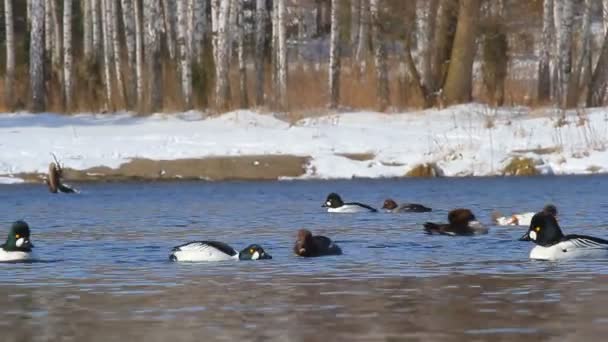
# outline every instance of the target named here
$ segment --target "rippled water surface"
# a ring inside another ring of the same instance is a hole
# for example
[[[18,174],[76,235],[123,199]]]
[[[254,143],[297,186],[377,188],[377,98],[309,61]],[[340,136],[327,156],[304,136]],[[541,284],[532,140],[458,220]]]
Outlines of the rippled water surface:
[[[566,232],[608,237],[608,176],[572,177],[304,182],[262,182],[81,184],[82,195],[51,195],[41,185],[0,186],[0,223],[4,235],[12,220],[25,218],[31,226],[38,262],[22,264],[0,264],[0,296],[2,341],[56,340],[101,341],[134,339],[152,341],[187,340],[307,341],[360,340],[573,340],[603,339],[608,331],[608,258],[550,263],[528,260],[531,243],[515,241],[524,233],[524,228],[491,227],[489,235],[470,238],[423,235],[421,227],[425,221],[444,221],[449,208],[470,207],[481,221],[489,224],[491,212],[497,209],[505,213],[535,210],[550,202],[558,205],[562,227]],[[269,261],[180,264],[168,262],[170,247],[189,241],[203,239],[221,240],[239,249],[250,243],[260,243],[275,258]],[[342,194],[345,199],[379,206],[386,197],[425,204],[434,208],[434,212],[418,214],[327,214],[319,207],[331,190]],[[291,252],[296,230],[302,226],[335,239],[345,252],[342,256],[311,259],[296,258]]]

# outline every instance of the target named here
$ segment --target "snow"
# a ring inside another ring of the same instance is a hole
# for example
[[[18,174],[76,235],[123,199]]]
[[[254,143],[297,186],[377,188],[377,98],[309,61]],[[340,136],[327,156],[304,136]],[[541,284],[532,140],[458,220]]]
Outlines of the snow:
[[[445,176],[480,176],[499,175],[506,164],[516,155],[535,159],[539,171],[548,174],[583,174],[608,171],[608,107],[564,112],[551,108],[533,110],[525,107],[507,108],[492,108],[478,104],[467,104],[448,108],[387,114],[370,112],[343,113],[307,118],[291,124],[270,113],[261,114],[251,111],[236,111],[213,117],[197,112],[166,114],[139,117],[127,113],[64,115],[18,113],[0,114],[0,183],[18,181],[10,175],[34,172],[45,173],[54,152],[66,167],[83,170],[96,166],[118,167],[134,158],[163,160],[217,156],[263,155],[287,155],[310,156],[311,161],[303,178],[400,177],[420,163],[436,163]],[[359,161],[339,154],[370,154],[372,159]]]

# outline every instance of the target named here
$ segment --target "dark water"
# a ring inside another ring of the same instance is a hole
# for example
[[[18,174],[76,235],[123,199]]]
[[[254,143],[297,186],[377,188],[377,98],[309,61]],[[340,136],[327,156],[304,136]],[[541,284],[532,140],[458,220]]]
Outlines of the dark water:
[[[311,182],[274,182],[81,184],[82,194],[74,196],[48,194],[43,186],[0,186],[0,222],[4,233],[12,220],[25,218],[33,228],[33,239],[40,262],[24,264],[0,264],[1,341],[57,340],[100,341],[133,339],[152,341],[185,340],[311,341],[354,340],[572,340],[603,339],[608,331],[608,260],[585,260],[551,263],[528,260],[531,244],[515,241],[525,231],[521,228],[492,227],[489,235],[471,238],[454,238],[423,235],[420,224],[429,220],[444,220],[449,208],[470,207],[482,222],[489,223],[492,210],[498,209],[506,213],[534,210],[549,202],[559,205],[561,226],[568,232],[608,237],[608,177],[604,176],[572,177]],[[172,246],[197,239],[221,239],[239,249],[250,243],[261,243],[274,257],[272,261],[201,264],[175,264],[166,259]],[[320,207],[328,191],[340,192],[344,198],[380,206],[385,197],[422,203],[434,207],[432,214],[326,214]],[[290,253],[296,230],[303,227],[334,238],[344,250],[344,256],[309,259],[296,258]]]

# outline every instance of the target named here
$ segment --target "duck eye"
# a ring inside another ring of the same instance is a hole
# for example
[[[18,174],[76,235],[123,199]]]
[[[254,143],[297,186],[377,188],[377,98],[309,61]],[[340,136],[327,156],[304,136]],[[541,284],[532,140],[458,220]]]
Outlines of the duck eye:
[[[249,251],[250,254],[253,254],[255,251],[252,247]]]
[[[17,233],[15,236],[16,239],[19,239],[20,237],[19,233],[18,235]]]
[[[537,228],[536,226],[534,230],[537,232],[538,232],[542,229],[541,228],[537,226]]]

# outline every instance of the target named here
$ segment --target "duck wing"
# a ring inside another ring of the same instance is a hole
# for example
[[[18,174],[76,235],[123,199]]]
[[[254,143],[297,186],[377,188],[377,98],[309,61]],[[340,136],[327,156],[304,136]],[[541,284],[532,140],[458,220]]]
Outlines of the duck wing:
[[[211,248],[212,249],[218,250],[230,256],[236,256],[238,252],[233,248],[227,244],[222,242],[216,241],[193,241],[174,247],[172,250],[173,252],[178,251],[200,251],[202,252]]]
[[[315,246],[315,248],[319,254],[324,255],[338,255],[342,254],[341,248],[333,242],[330,238],[323,236],[314,236],[313,239]]]
[[[368,205],[357,202],[351,202],[343,204],[346,205],[353,205],[362,207],[367,209],[371,211],[372,212],[377,212],[378,210]]]
[[[400,206],[400,211],[409,212],[428,212],[432,211],[432,209],[420,204],[412,203],[407,203],[409,204],[404,204]]]
[[[608,240],[603,239],[589,236],[572,234],[573,235],[566,235],[561,241],[569,241],[577,247],[586,248],[597,248],[608,249]]]

